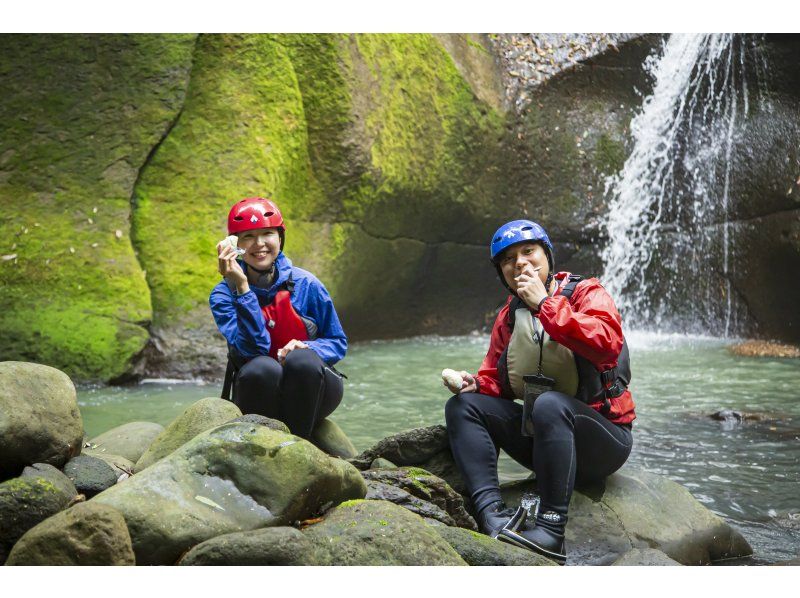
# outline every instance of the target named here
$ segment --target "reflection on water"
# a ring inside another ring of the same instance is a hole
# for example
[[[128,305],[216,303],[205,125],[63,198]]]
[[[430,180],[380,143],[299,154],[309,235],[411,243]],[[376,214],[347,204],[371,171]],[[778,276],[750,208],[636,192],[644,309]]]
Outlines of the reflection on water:
[[[630,333],[629,338],[633,376],[631,387],[637,407],[631,464],[678,481],[711,510],[740,527],[761,560],[774,561],[796,557],[800,550],[800,501],[797,494],[800,477],[800,364],[799,360],[735,357],[728,353],[723,342],[709,337]],[[333,416],[361,451],[381,438],[398,431],[443,422],[443,407],[449,395],[438,376],[444,367],[475,372],[488,345],[488,337],[476,334],[462,337],[429,337],[355,344],[339,367],[348,377],[344,401]],[[219,395],[220,385],[183,384],[174,381],[129,387],[86,388],[79,390],[79,399],[88,437],[122,423],[139,420],[166,424],[190,404],[203,397]],[[711,420],[708,415],[725,408],[761,415],[761,420],[736,423]],[[503,455],[499,468],[503,480],[525,478],[529,472]]]

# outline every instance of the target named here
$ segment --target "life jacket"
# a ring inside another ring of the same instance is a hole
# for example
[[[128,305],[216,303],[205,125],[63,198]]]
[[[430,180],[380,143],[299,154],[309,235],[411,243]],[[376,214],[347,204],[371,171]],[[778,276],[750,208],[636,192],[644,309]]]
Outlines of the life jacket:
[[[616,367],[600,373],[589,360],[550,339],[537,319],[533,318],[529,308],[516,296],[509,305],[509,326],[512,338],[498,360],[498,375],[503,396],[512,399],[522,399],[522,376],[536,372],[538,364],[540,343],[539,333],[544,335],[542,346],[542,364],[543,374],[557,380],[554,389],[570,395],[589,405],[603,402],[598,411],[607,416],[611,411],[611,401],[623,395],[631,379],[629,352],[625,337]],[[582,280],[582,276],[570,274],[560,290],[560,294],[570,300],[578,283]]]

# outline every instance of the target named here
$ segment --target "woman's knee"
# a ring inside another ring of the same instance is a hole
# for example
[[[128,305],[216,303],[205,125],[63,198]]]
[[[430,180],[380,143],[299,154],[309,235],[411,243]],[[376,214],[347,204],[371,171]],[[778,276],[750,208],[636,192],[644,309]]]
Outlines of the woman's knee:
[[[314,372],[322,372],[325,365],[315,351],[311,349],[294,349],[285,358],[283,367],[285,371],[299,372],[306,374]]]
[[[259,356],[252,359],[243,366],[239,371],[237,375],[237,384],[249,384],[253,383],[260,384],[274,384],[280,381],[282,374],[282,369],[279,363],[274,359],[268,356]]]

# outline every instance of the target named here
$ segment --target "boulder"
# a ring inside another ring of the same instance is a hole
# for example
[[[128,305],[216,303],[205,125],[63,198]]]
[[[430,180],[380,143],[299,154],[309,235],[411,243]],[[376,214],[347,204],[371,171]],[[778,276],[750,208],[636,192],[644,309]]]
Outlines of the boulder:
[[[15,544],[8,557],[7,565],[135,565],[130,536],[124,519],[118,511],[105,505],[88,502],[78,504],[45,520],[31,529]]]
[[[637,549],[631,550],[611,564],[618,566],[678,566],[681,564],[659,550],[649,548],[645,549]]]
[[[699,503],[684,487],[663,477],[626,467],[606,478],[604,483],[575,489],[571,501],[566,536],[569,564],[607,565],[613,563],[633,549],[655,548],[683,565],[707,564],[717,560],[747,556],[753,551],[742,535]],[[501,490],[506,504],[517,505],[523,492],[536,491],[535,480],[526,480],[502,486]]]
[[[60,468],[71,458],[80,453],[83,436],[83,424],[78,407],[75,387],[67,375],[53,367],[32,363],[7,361],[0,363],[0,462],[0,480],[19,475],[25,466],[35,463],[47,463]]]
[[[317,565],[321,564],[317,548],[312,541],[297,529],[290,527],[272,527],[257,530],[227,534],[210,539],[195,546],[179,561],[178,565],[235,565],[239,566],[292,565]]]
[[[478,532],[458,527],[438,526],[434,528],[439,535],[448,542],[467,564],[474,566],[525,566],[556,565],[556,563],[532,552],[489,537]]]
[[[432,504],[448,515],[447,519],[453,522],[451,523],[441,517],[424,514],[411,507],[411,510],[423,516],[430,516],[444,523],[477,531],[478,528],[474,520],[465,509],[463,497],[452,488],[442,479],[421,468],[405,467],[390,469],[371,469],[361,473],[367,482],[368,491],[373,487],[373,483],[377,482],[394,486],[417,498]],[[403,502],[400,506],[408,506],[408,501]],[[392,500],[387,497],[383,500]]]
[[[310,440],[313,444],[328,454],[346,459],[355,457],[358,453],[354,445],[337,424],[329,419],[324,419],[317,424],[311,435]]]
[[[145,469],[160,459],[168,455],[202,432],[223,424],[234,418],[242,415],[238,407],[232,402],[217,398],[204,398],[191,405],[179,416],[174,420],[156,437],[137,461],[135,465],[135,471],[139,472]]]
[[[119,475],[112,465],[101,459],[86,455],[79,455],[69,461],[65,466],[63,472],[73,483],[77,491],[89,498],[116,484]]]
[[[237,422],[252,423],[266,426],[271,429],[287,433],[291,433],[287,425],[281,421],[257,414],[246,414],[231,420],[231,422]]]
[[[421,517],[389,502],[370,500],[347,501],[328,512],[321,522],[306,527],[303,533],[320,551],[321,564],[343,565],[467,565],[454,549],[437,533],[435,528],[425,523]]]
[[[305,440],[261,425],[237,422],[222,425],[197,436],[163,459],[127,480],[99,494],[90,501],[109,505],[119,510],[127,522],[138,564],[172,564],[186,550],[206,540],[223,534],[272,526],[280,526],[317,515],[330,506],[349,499],[362,498],[366,492],[364,480],[356,469],[344,460],[329,457]]]
[[[50,464],[36,464],[24,469],[21,476],[0,483],[0,545],[6,553],[24,533],[42,521],[66,508],[77,495],[75,487],[67,477]]]
[[[433,504],[417,497],[405,490],[396,486],[373,480],[367,480],[367,493],[364,499],[387,501],[407,509],[427,520],[434,520],[448,526],[457,525],[452,517],[445,511]]]
[[[134,471],[135,463],[121,456],[98,452],[87,452],[85,448],[81,454],[102,460],[111,466],[115,473],[118,479],[122,474],[130,474]]]
[[[370,469],[390,469],[397,468],[397,465],[396,465],[387,459],[379,458],[373,460],[369,468]]]
[[[84,447],[82,453],[100,457],[100,453],[120,456],[134,463],[138,460],[154,440],[165,429],[162,425],[150,422],[137,421],[124,424],[107,431],[89,441],[89,447]]]

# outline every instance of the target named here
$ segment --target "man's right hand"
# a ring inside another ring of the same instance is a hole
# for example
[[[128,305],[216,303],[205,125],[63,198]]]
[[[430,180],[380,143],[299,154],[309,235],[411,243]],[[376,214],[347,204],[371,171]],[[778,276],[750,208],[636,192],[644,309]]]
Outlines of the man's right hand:
[[[461,371],[460,373],[462,380],[460,388],[455,388],[446,382],[442,382],[449,390],[455,394],[465,393],[477,391],[477,382],[474,377],[474,376],[465,371]]]

